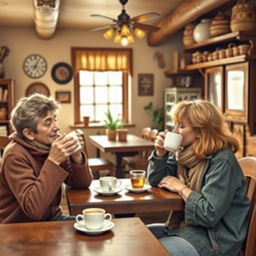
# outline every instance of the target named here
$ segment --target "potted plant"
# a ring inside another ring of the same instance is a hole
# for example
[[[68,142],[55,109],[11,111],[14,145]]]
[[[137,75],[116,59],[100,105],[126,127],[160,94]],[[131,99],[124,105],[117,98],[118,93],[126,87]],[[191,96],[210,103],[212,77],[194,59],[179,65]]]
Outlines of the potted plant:
[[[106,134],[109,140],[111,140],[115,141],[116,139],[117,129],[121,127],[122,124],[119,118],[115,119],[113,117],[109,109],[108,109],[106,113],[105,112],[106,119],[104,120],[106,129]]]
[[[161,107],[153,108],[153,102],[149,102],[145,107],[144,105],[144,110],[149,111],[151,113],[152,117],[152,128],[154,129],[158,129],[158,131],[160,131],[164,130],[164,108]]]

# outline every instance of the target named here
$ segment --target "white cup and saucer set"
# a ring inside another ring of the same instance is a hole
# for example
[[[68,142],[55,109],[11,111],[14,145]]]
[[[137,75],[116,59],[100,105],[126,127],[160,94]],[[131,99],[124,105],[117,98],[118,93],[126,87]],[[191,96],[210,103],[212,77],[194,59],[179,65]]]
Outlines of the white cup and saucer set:
[[[99,180],[99,186],[95,188],[94,187],[94,191],[101,195],[107,196],[111,196],[118,193],[122,191],[123,188],[121,186],[121,181],[116,178],[117,177],[111,176],[106,176],[104,177],[100,177]]]
[[[114,222],[112,222],[112,216],[110,213],[106,213],[105,209],[99,208],[87,208],[82,211],[82,214],[78,214],[76,217],[76,221],[74,224],[74,228],[78,231],[86,233],[90,235],[98,235],[110,230],[115,226]]]

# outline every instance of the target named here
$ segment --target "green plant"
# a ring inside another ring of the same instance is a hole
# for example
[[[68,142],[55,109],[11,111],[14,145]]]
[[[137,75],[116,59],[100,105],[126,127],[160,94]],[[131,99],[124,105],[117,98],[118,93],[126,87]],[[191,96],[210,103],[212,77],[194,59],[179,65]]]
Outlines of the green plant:
[[[119,118],[115,119],[113,117],[109,109],[108,108],[107,112],[105,112],[106,119],[104,120],[105,126],[107,129],[111,130],[115,130],[122,127],[123,126],[122,122]]]
[[[145,107],[144,105],[144,110],[149,111],[151,113],[152,117],[152,128],[154,129],[158,129],[160,131],[164,130],[164,109],[163,107],[159,107],[153,108],[153,102],[149,102]]]

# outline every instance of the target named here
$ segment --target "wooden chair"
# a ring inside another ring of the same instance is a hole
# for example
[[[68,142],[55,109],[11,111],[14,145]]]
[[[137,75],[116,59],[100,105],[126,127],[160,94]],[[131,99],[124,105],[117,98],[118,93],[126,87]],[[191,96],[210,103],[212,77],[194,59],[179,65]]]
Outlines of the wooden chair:
[[[84,150],[88,158],[88,164],[92,171],[95,177],[98,177],[99,175],[99,171],[106,170],[108,170],[110,175],[113,176],[115,176],[115,168],[113,163],[109,160],[105,158],[89,158],[88,156],[88,152],[87,150],[85,137],[86,136],[82,135],[84,139]]]
[[[124,156],[122,166],[123,164],[124,170],[140,169],[145,170],[147,169],[148,162],[148,158],[151,152],[152,151],[141,151],[138,155],[131,157],[125,157]],[[142,129],[142,138],[152,141],[154,141],[158,133],[158,130],[156,129],[151,130],[151,128],[147,127]]]
[[[10,141],[10,139],[9,138],[4,136],[0,136],[0,158],[3,154],[3,152],[5,147]]]
[[[247,180],[247,195],[251,202],[250,212],[249,219],[249,225],[247,233],[247,236],[245,241],[243,250],[241,251],[240,256],[255,256],[256,254],[256,157],[244,157],[240,159],[239,158],[239,163]]]

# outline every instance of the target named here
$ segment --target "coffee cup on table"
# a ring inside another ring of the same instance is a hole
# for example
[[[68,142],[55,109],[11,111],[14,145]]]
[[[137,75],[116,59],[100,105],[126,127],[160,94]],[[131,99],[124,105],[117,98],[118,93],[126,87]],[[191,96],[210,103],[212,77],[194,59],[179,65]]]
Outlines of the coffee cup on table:
[[[131,184],[134,189],[143,189],[144,185],[145,185],[146,171],[144,170],[133,170],[129,172],[130,174]]]
[[[171,132],[167,132],[165,138],[164,143],[164,147],[167,151],[174,152],[179,149],[180,146],[183,138],[183,136],[177,133]]]
[[[103,192],[109,192],[113,191],[118,187],[121,185],[121,181],[116,178],[117,177],[111,176],[107,176],[105,177],[101,177],[99,178],[100,186]]]
[[[102,225],[106,225],[112,220],[112,216],[110,213],[106,213],[104,209],[100,208],[87,208],[82,211],[82,214],[78,214],[76,217],[76,221],[79,225],[83,226],[88,229],[93,230],[101,229],[104,226]]]
[[[68,132],[70,133],[66,134],[66,137],[71,137],[75,139],[78,143],[78,146],[71,152],[74,153],[78,151],[81,150],[82,146],[77,135],[76,131],[71,131],[73,132]]]

